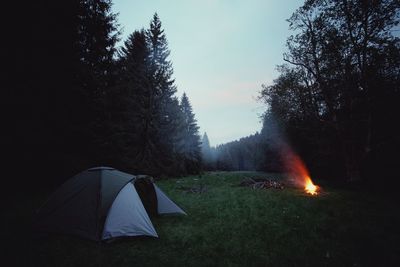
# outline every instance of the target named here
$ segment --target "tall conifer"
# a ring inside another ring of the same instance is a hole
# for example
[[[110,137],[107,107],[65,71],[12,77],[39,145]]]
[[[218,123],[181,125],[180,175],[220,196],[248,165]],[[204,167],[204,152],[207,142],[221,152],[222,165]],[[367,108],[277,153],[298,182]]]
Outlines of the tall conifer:
[[[196,173],[200,171],[201,165],[201,146],[200,137],[198,132],[199,128],[196,121],[195,116],[193,112],[192,107],[185,92],[182,96],[180,104],[181,111],[183,115],[183,122],[184,126],[183,131],[183,151],[185,163],[185,168],[187,172],[192,173]]]

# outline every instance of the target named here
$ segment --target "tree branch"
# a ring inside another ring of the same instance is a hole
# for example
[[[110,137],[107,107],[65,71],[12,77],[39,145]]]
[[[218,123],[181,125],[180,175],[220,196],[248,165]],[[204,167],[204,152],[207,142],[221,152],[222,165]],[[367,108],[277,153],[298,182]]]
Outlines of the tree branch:
[[[303,63],[295,62],[291,61],[288,59],[284,57],[283,56],[283,60],[293,65],[304,67],[306,69],[315,77],[316,77],[316,76],[313,70]]]

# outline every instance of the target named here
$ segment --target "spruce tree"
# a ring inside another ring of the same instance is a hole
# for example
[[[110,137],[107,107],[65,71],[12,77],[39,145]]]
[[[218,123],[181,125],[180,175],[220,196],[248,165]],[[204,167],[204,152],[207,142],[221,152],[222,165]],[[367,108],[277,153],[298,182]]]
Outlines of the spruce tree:
[[[204,167],[206,170],[210,170],[214,169],[214,158],[212,148],[211,150],[209,139],[206,132],[205,132],[202,138],[201,146],[201,150],[202,160]]]
[[[116,22],[116,15],[112,13],[111,8],[112,4],[111,0],[79,0],[78,9],[76,36],[74,45],[76,61],[74,81],[74,97],[78,99],[74,104],[72,110],[74,118],[74,123],[76,123],[75,134],[83,137],[79,145],[86,147],[90,157],[97,158],[98,163],[104,163],[104,155],[108,154],[108,143],[109,133],[107,133],[107,125],[109,121],[109,111],[107,99],[109,90],[113,83],[115,46],[119,35]]]
[[[181,147],[183,138],[182,131],[184,122],[178,99],[174,96],[176,89],[172,76],[173,72],[171,63],[168,59],[169,53],[166,37],[157,14],[152,19],[148,30],[136,31],[130,35],[119,52],[118,69],[118,82],[113,90],[112,99],[114,113],[113,122],[112,140],[113,146],[123,156],[122,160],[128,169],[132,169],[136,172],[140,172],[155,175],[165,174],[170,175],[184,172],[183,155]],[[120,157],[117,162],[121,161]]]
[[[176,173],[175,165],[176,159],[178,140],[176,140],[178,135],[180,120],[179,107],[179,103],[175,96],[176,90],[172,77],[173,71],[171,62],[167,59],[170,53],[166,37],[160,20],[156,12],[150,24],[150,29],[146,31],[146,37],[149,50],[149,84],[150,88],[149,95],[149,107],[147,117],[152,116],[152,123],[149,127],[154,135],[149,136],[150,140],[147,152],[154,163],[154,168],[163,173],[172,174]]]
[[[183,122],[184,126],[183,131],[183,152],[185,164],[185,168],[188,173],[198,173],[201,168],[201,146],[200,137],[198,132],[199,128],[196,121],[195,116],[193,112],[192,107],[185,92],[182,96],[180,104],[181,111],[183,115]]]
[[[133,33],[128,37],[123,46],[119,51],[119,58],[117,63],[118,71],[118,78],[116,84],[112,89],[109,95],[110,107],[112,112],[109,126],[111,130],[110,141],[112,143],[114,164],[133,171],[143,171],[143,161],[142,157],[143,151],[148,139],[145,133],[151,117],[146,117],[145,114],[152,114],[148,110],[149,87],[148,84],[148,62],[149,54],[144,29]]]

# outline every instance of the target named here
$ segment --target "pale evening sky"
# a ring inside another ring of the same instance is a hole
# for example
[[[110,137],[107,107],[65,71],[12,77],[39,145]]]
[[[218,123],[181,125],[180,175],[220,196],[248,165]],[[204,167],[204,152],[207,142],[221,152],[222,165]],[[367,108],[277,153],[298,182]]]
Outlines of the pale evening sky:
[[[147,29],[153,14],[157,12],[161,20],[171,52],[170,57],[174,70],[174,77],[176,82],[179,98],[185,91],[191,102],[200,130],[200,134],[207,132],[211,145],[216,145],[239,139],[261,130],[260,115],[264,112],[265,106],[256,99],[261,89],[261,84],[270,84],[279,75],[275,69],[276,65],[283,63],[282,56],[285,50],[286,38],[291,34],[286,21],[295,10],[303,4],[304,0],[165,0],[114,0],[113,11],[119,13],[118,21],[122,30],[122,41],[135,30],[143,28]]]

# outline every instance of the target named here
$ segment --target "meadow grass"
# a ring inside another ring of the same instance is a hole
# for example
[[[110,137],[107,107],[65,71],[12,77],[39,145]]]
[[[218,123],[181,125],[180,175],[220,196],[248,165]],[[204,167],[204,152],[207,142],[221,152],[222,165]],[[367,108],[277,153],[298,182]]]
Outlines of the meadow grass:
[[[172,199],[187,212],[188,216],[162,216],[151,219],[160,238],[138,238],[118,241],[108,244],[98,243],[73,237],[59,236],[43,239],[33,239],[29,232],[29,226],[33,212],[45,198],[44,196],[14,203],[14,208],[6,214],[12,223],[7,230],[3,230],[3,240],[7,240],[13,263],[31,266],[397,266],[400,262],[400,246],[399,223],[400,219],[397,204],[383,197],[365,192],[324,188],[324,193],[316,197],[312,197],[295,188],[254,190],[250,188],[237,186],[244,177],[262,177],[280,179],[280,175],[246,172],[216,172],[203,175],[157,181],[158,186]],[[204,185],[208,190],[201,194],[187,192],[178,188]]]

